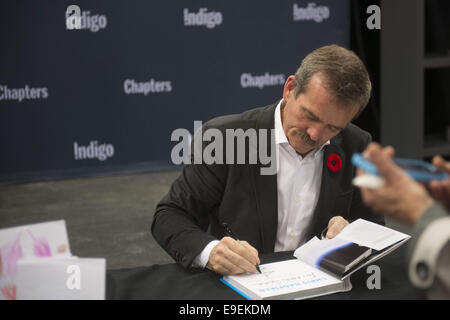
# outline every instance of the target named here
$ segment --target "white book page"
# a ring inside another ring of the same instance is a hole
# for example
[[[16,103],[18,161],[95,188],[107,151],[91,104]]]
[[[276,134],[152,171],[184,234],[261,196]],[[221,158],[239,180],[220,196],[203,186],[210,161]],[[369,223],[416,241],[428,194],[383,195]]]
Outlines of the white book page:
[[[263,298],[279,295],[288,294],[294,292],[322,287],[324,286],[342,283],[343,282],[321,271],[316,269],[297,259],[260,265],[261,274],[246,274],[234,276],[227,276],[223,278],[227,281],[231,279],[254,292]]]
[[[335,237],[353,242],[363,246],[369,247],[376,250],[381,250],[393,244],[410,237],[409,235],[400,232],[362,219],[358,219],[347,226]]]

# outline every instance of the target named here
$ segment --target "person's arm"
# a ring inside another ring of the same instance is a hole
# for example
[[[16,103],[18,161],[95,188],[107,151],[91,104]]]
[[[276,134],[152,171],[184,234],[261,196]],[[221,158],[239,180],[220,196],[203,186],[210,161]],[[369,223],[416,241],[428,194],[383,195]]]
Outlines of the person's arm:
[[[174,181],[168,194],[158,203],[154,216],[151,230],[155,239],[174,259],[178,263],[186,268],[190,268],[193,261],[210,242],[217,239],[207,232],[209,224],[209,215],[215,206],[219,204],[225,183],[223,180],[226,176],[226,168],[218,165],[211,165],[191,164],[184,167],[179,177]]]
[[[194,260],[192,264],[193,269],[194,268],[198,268],[202,269],[206,268],[207,264],[208,264],[211,253],[211,252],[216,245],[220,243],[220,241],[218,240],[214,240],[210,242]]]
[[[420,289],[429,291],[428,294],[435,298],[449,298],[450,290],[450,217],[444,208],[439,203],[435,203],[425,210],[415,225],[413,234],[408,247],[407,256],[409,277],[414,286]],[[447,292],[447,296],[441,296],[445,291]],[[432,286],[438,290],[429,290]]]
[[[423,185],[416,182],[392,161],[394,150],[390,147],[382,148],[377,143],[373,143],[365,150],[364,154],[378,169],[385,182],[382,186],[374,189],[361,187],[364,202],[379,212],[388,215],[397,220],[414,226],[414,233],[408,247],[408,270],[411,281],[417,288],[426,289],[437,283],[440,288],[440,292],[450,293],[450,274],[448,270],[450,266],[449,245],[450,237],[450,218],[447,214],[445,209],[432,198]],[[359,174],[364,173],[360,170]]]
[[[433,200],[424,187],[415,181],[393,162],[392,158],[394,151],[392,148],[388,147],[382,149],[380,145],[376,143],[371,143],[367,148],[364,154],[377,168],[384,181],[384,185],[378,188],[373,188],[361,187],[363,202],[375,211],[391,217],[395,219],[411,225],[414,225],[424,211],[433,204]],[[363,171],[359,169],[358,175],[363,174]]]
[[[216,272],[232,274],[256,271],[255,266],[259,261],[257,250],[245,241],[239,242],[226,236],[219,240],[207,232],[210,222],[210,216],[221,203],[228,176],[228,166],[223,164],[214,164],[208,165],[204,163],[195,164],[194,157],[194,147],[197,136],[192,144],[191,160],[192,164],[184,166],[181,174],[171,187],[170,191],[157,205],[151,229],[153,235],[156,240],[174,259],[178,263],[187,268],[204,267],[206,258],[208,258],[207,266]],[[212,246],[211,241],[220,241]],[[207,123],[203,128],[207,130]]]

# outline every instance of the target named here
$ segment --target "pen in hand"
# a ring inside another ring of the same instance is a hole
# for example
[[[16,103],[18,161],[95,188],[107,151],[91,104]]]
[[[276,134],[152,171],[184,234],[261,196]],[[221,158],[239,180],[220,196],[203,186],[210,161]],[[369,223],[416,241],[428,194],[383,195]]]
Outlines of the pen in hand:
[[[240,241],[234,233],[231,228],[227,223],[222,223],[222,225],[227,236],[231,237],[232,238],[238,242],[238,243],[242,245]],[[260,273],[262,273],[260,269],[258,264],[255,265],[257,271]]]

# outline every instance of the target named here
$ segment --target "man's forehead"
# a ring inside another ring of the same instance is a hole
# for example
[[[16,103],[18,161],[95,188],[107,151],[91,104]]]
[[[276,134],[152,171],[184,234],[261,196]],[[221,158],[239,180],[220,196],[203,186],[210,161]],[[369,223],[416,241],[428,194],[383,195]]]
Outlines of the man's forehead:
[[[337,108],[331,108],[331,105],[329,108],[322,106],[308,106],[307,104],[300,102],[300,108],[309,115],[326,124],[337,128],[342,129],[352,120],[356,110],[352,107],[338,106]],[[331,111],[330,109],[335,109]]]

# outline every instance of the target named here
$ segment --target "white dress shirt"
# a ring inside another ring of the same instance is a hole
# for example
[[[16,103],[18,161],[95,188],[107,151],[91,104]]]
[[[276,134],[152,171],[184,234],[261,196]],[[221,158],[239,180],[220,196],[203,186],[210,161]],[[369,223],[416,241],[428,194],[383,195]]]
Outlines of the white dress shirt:
[[[310,224],[319,196],[320,191],[323,166],[323,146],[330,144],[329,140],[320,147],[310,152],[304,157],[298,154],[290,145],[283,129],[282,125],[280,107],[281,109],[281,100],[275,111],[275,122],[274,126],[276,131],[275,138],[278,165],[277,172],[278,218],[277,234],[274,251],[285,251],[294,250],[305,241],[306,231]]]
[[[277,157],[277,185],[278,207],[278,221],[276,241],[274,251],[283,251],[294,250],[305,241],[306,231],[311,221],[313,213],[317,203],[320,191],[323,163],[323,147],[331,142],[328,141],[320,147],[307,154],[304,158],[295,151],[290,145],[283,129],[281,118],[281,100],[276,107],[274,118],[275,138]],[[204,268],[208,262],[210,253],[214,247],[219,241],[215,240],[210,242],[194,260],[193,266]]]

